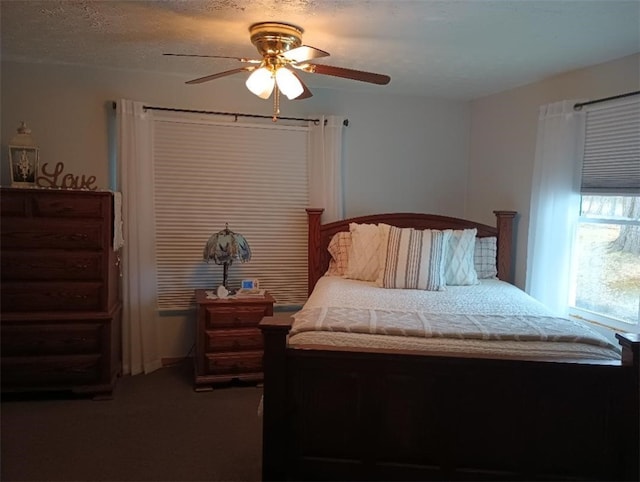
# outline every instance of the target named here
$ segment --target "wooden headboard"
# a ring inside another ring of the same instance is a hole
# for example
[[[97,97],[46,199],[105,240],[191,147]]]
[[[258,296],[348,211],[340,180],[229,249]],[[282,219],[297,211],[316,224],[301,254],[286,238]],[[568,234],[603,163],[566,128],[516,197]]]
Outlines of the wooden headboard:
[[[373,224],[384,223],[401,228],[410,227],[417,229],[470,229],[477,228],[477,237],[497,237],[497,270],[499,279],[512,283],[513,279],[512,267],[513,221],[517,213],[513,211],[493,211],[497,219],[496,227],[486,225],[463,219],[430,214],[410,213],[394,213],[370,215],[346,219],[321,225],[321,215],[324,209],[310,208],[306,210],[308,215],[308,291],[310,295],[319,278],[325,274],[329,265],[330,255],[327,249],[329,242],[336,233],[342,231],[349,231],[349,223]]]

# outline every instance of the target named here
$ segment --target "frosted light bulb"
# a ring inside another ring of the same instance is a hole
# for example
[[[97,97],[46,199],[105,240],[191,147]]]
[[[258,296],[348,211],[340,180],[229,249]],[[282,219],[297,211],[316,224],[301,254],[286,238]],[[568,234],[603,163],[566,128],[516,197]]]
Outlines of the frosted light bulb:
[[[276,71],[276,82],[280,91],[286,95],[289,100],[295,99],[303,93],[304,89],[299,79],[295,75],[294,73],[287,69],[282,67]]]
[[[275,81],[271,71],[265,67],[261,67],[253,72],[248,78],[245,84],[252,93],[263,99],[268,99],[274,89]]]

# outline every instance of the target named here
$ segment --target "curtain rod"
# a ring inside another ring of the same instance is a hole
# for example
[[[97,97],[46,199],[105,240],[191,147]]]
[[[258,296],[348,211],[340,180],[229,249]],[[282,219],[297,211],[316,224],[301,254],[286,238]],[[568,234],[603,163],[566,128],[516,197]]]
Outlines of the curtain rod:
[[[235,113],[214,111],[196,110],[150,106],[145,105],[142,107],[146,110],[155,110],[177,112],[192,113],[212,115],[219,115],[232,116],[236,118],[240,117],[259,118],[272,119],[272,116],[256,114]],[[317,126],[320,120],[318,119],[301,118],[291,117],[283,117],[279,116],[278,119],[300,121],[314,122]],[[346,118],[343,122],[343,126],[348,126],[350,121]],[[115,109],[118,103],[113,102],[113,108]]]
[[[640,95],[640,91],[634,91],[617,95],[581,103],[576,103],[574,106],[574,110],[581,110],[585,106],[618,99],[636,95]]]

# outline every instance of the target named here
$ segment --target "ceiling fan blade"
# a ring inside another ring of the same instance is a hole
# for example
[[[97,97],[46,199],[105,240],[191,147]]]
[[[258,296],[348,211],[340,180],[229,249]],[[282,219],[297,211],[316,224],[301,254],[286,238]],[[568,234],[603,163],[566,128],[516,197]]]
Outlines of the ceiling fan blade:
[[[301,100],[309,98],[313,96],[312,92],[311,92],[301,78],[294,72],[291,73],[298,79],[302,86],[304,90],[303,90],[302,94],[301,94],[293,100]]]
[[[391,79],[388,75],[374,73],[326,65],[314,64],[310,64],[303,69],[308,72],[334,76],[381,85],[385,85],[389,83]]]
[[[302,45],[302,46],[290,50],[283,53],[282,56],[287,59],[297,63],[302,62],[318,58],[326,57],[330,55],[329,53],[311,46]]]
[[[163,53],[164,56],[190,57],[209,58],[213,58],[230,59],[237,60],[241,62],[250,63],[261,63],[262,61],[260,60],[244,58],[239,57],[227,56],[208,55],[192,54],[170,53]]]
[[[197,84],[202,83],[219,78],[235,74],[240,72],[247,71],[249,72],[255,70],[255,67],[242,67],[234,69],[225,71],[210,75],[188,81],[187,80],[186,84]]]

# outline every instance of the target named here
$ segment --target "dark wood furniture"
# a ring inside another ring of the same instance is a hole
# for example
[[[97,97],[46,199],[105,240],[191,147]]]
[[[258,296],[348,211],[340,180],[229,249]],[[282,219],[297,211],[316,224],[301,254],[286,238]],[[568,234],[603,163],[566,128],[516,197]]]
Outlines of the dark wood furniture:
[[[419,353],[309,346],[287,346],[290,320],[266,320],[261,323],[265,342],[264,375],[263,480],[639,480],[640,406],[640,338],[636,335],[617,335],[623,350],[622,362],[587,362],[530,361],[456,356],[431,356]],[[497,211],[497,228],[458,219],[427,215],[401,214],[368,216],[321,225],[320,210],[309,210],[309,291],[328,267],[327,243],[336,232],[348,230],[349,222],[370,223],[383,222],[401,227],[430,228],[478,228],[478,236],[498,236],[498,277],[511,281],[512,212]]]
[[[98,397],[109,397],[121,371],[121,315],[119,257],[113,248],[114,222],[113,194],[109,192],[2,188],[1,195],[1,346],[2,392],[17,391],[69,390],[74,392],[92,394]]]
[[[267,292],[264,297],[254,298],[242,298],[208,299],[205,290],[195,290],[197,313],[195,371],[195,382],[196,390],[210,390],[212,383],[230,381],[234,379],[246,381],[262,381],[263,377],[262,363],[263,355],[263,339],[258,325],[264,316],[273,316],[274,298]]]

